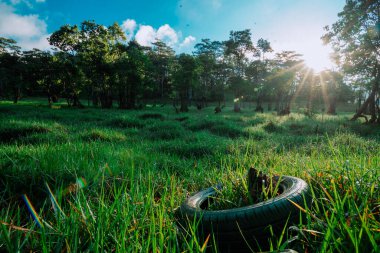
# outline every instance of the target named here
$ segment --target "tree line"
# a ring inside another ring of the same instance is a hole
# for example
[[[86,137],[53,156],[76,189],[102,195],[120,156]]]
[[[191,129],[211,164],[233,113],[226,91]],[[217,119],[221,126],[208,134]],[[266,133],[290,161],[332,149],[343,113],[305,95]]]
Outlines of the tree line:
[[[380,116],[376,117],[376,101],[378,101],[378,79],[379,74],[378,53],[375,49],[357,46],[356,50],[363,50],[363,59],[371,51],[373,56],[357,63],[351,57],[359,57],[351,51],[353,46],[345,42],[352,33],[356,35],[362,30],[355,30],[350,34],[345,34],[349,30],[342,14],[340,20],[330,28],[326,28],[325,42],[335,45],[337,59],[344,60],[339,71],[327,70],[317,74],[305,66],[301,55],[293,51],[274,52],[269,41],[263,39],[253,42],[251,30],[231,31],[226,41],[213,41],[209,39],[203,39],[195,45],[193,53],[176,55],[175,51],[162,41],[157,40],[149,47],[140,46],[135,40],[128,40],[120,27],[117,23],[107,27],[91,21],[85,21],[78,25],[64,25],[47,39],[54,50],[44,51],[36,49],[23,52],[14,40],[0,37],[0,98],[11,99],[16,103],[22,96],[46,96],[50,105],[63,97],[69,106],[78,107],[84,106],[81,101],[86,99],[89,105],[110,108],[116,105],[121,109],[135,109],[143,105],[147,101],[172,101],[178,111],[186,112],[191,102],[201,109],[210,101],[217,102],[220,107],[230,97],[234,97],[234,110],[238,112],[242,101],[248,101],[256,104],[256,111],[263,111],[265,102],[268,110],[275,110],[279,113],[288,113],[295,99],[307,100],[307,109],[312,110],[313,101],[323,99],[327,113],[335,114],[337,102],[358,101],[359,110],[354,117],[360,117],[367,113],[371,114],[370,122],[380,121]],[[368,38],[363,35],[363,43],[368,43]],[[344,52],[340,43],[346,46]]]

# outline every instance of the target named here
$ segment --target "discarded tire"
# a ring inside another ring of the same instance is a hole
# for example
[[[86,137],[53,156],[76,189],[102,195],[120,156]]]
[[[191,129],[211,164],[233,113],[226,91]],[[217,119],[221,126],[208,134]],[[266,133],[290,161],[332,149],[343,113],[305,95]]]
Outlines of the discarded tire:
[[[273,234],[280,234],[288,226],[299,223],[301,215],[301,209],[296,206],[304,207],[310,205],[311,199],[310,188],[304,180],[295,177],[287,176],[280,177],[280,187],[281,194],[266,201],[243,207],[231,209],[212,211],[207,210],[208,198],[217,194],[216,188],[220,188],[220,186],[208,188],[195,194],[187,199],[180,207],[177,211],[177,216],[180,227],[184,229],[191,224],[198,224],[198,235],[205,238],[210,234],[214,236],[217,247],[223,251],[235,251],[239,248],[251,248],[255,249],[258,244],[262,250],[268,242],[268,238]]]

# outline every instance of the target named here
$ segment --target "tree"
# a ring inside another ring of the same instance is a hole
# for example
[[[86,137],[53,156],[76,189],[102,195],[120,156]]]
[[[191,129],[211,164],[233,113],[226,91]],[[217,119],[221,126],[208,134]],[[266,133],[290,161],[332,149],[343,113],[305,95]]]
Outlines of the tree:
[[[230,87],[233,91],[235,96],[234,103],[234,111],[239,112],[240,110],[240,104],[239,102],[242,90],[245,85],[245,76],[246,68],[248,60],[248,56],[253,54],[257,52],[252,42],[251,37],[251,33],[249,29],[241,31],[231,31],[229,40],[225,41],[225,49],[224,54],[228,59],[231,63],[233,72],[232,70],[230,81]]]
[[[328,106],[327,110],[327,114],[336,115],[336,105],[338,101],[343,101],[347,102],[352,96],[352,92],[348,86],[344,82],[342,73],[336,71],[327,70],[320,72],[321,92],[322,98],[324,99]]]
[[[271,63],[271,73],[267,80],[267,85],[271,87],[272,92],[276,102],[275,106],[275,110],[278,112],[286,108],[289,112],[290,108],[292,99],[296,93],[298,87],[297,87],[301,80],[300,73],[304,68],[303,61],[300,59],[301,55],[293,51],[282,51],[284,52],[277,53],[274,60]]]
[[[366,100],[352,118],[353,121],[360,117],[366,117],[364,113],[368,110],[371,117],[369,123],[380,122],[380,109],[376,101],[379,97],[380,75],[380,34],[379,30],[380,26],[380,1],[347,0],[345,5],[343,11],[338,14],[339,20],[330,27],[325,27],[326,33],[322,38],[325,43],[329,43],[333,45],[335,53],[335,59],[346,75],[350,76],[353,81],[358,80],[362,81],[362,86],[368,91],[368,96]]]
[[[21,57],[20,47],[18,47],[16,41],[6,38],[0,37],[0,97],[4,97],[13,96],[13,102],[17,103],[21,96],[22,82],[23,75],[22,71],[24,67]]]
[[[257,43],[257,47],[259,55],[260,56],[263,58],[261,59],[264,63],[265,59],[265,54],[268,53],[273,52],[273,50],[271,46],[269,41],[262,38],[260,38]]]
[[[35,90],[41,90],[47,97],[49,106],[52,102],[56,102],[63,91],[67,82],[71,82],[72,80],[67,81],[63,78],[70,75],[71,71],[67,69],[63,69],[63,62],[59,62],[57,56],[52,55],[49,51],[42,51],[38,49],[34,49],[29,51],[25,51],[23,54],[23,61],[25,64],[24,69],[25,75],[24,82],[29,84],[29,88],[30,87]],[[74,85],[70,83],[66,85]]]
[[[136,103],[137,97],[141,90],[143,85],[146,74],[146,67],[149,60],[147,56],[144,52],[145,48],[139,45],[136,41],[132,40],[127,45],[119,44],[119,52],[120,54],[115,62],[115,71],[117,83],[119,99],[119,108],[124,109],[133,109],[136,107]]]
[[[174,60],[175,54],[174,50],[163,42],[158,40],[152,44],[152,49],[149,53],[149,57],[152,64],[151,65],[150,74],[152,78],[154,85],[152,95],[157,98],[157,97],[161,97],[161,99],[168,95],[170,87],[169,88],[170,82],[170,71]]]
[[[16,41],[12,39],[1,37],[0,38],[0,54],[9,53],[19,52],[20,51],[20,47],[18,46]]]
[[[174,83],[180,98],[180,105],[181,103],[180,112],[187,112],[188,110],[189,99],[189,95],[194,84],[196,77],[196,62],[193,56],[187,54],[181,53],[177,58],[177,63],[174,72]]]
[[[62,51],[76,56],[80,59],[81,67],[86,76],[89,83],[89,88],[88,92],[92,94],[93,103],[97,105],[99,101],[103,109],[112,107],[112,83],[110,82],[112,73],[112,64],[117,56],[117,52],[118,44],[125,40],[125,36],[120,27],[117,23],[107,27],[97,24],[92,21],[83,21],[80,27],[67,25],[63,26],[57,31],[52,34],[49,39],[50,44]]]
[[[225,56],[229,57],[233,63],[234,71],[236,76],[244,77],[245,68],[247,63],[249,54],[255,53],[256,51],[251,39],[251,33],[249,29],[241,31],[231,31],[229,40],[224,42],[225,46]]]
[[[218,41],[212,41],[209,39],[202,39],[201,43],[196,44],[194,54],[196,57],[199,66],[198,71],[199,84],[196,91],[198,99],[202,99],[202,108],[205,104],[205,99],[212,99],[217,100],[220,106],[221,101],[224,100],[224,91],[226,82],[225,73],[225,66],[223,58],[223,44]]]
[[[260,38],[257,43],[257,55],[259,56],[259,60],[256,60],[251,63],[250,67],[253,67],[253,77],[255,85],[255,90],[257,94],[257,102],[256,111],[263,111],[262,103],[267,91],[266,87],[266,82],[269,73],[268,69],[269,61],[265,58],[265,54],[273,52],[272,48],[269,41],[264,39]]]
[[[84,74],[80,66],[79,59],[74,55],[69,54],[66,52],[59,52],[54,55],[54,62],[56,66],[55,71],[57,82],[61,83],[63,96],[66,97],[67,102],[69,106],[82,107],[82,105],[79,99],[80,95],[85,87],[85,81]]]

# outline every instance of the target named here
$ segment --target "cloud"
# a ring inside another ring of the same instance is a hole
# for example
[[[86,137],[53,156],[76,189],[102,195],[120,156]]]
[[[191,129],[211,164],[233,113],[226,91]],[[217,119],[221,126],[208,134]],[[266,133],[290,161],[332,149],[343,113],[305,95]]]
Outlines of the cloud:
[[[140,44],[144,46],[151,46],[152,43],[158,40],[165,42],[168,46],[173,47],[177,46],[178,45],[179,37],[180,33],[176,31],[167,24],[166,24],[159,27],[158,30],[154,29],[152,26],[146,25],[140,25],[138,30],[135,36],[136,41]]]
[[[26,5],[27,7],[32,8],[33,8],[33,6],[29,0],[10,0],[10,4],[13,5],[17,5],[22,3]]]
[[[141,45],[145,46],[149,46],[154,42],[156,41],[156,33],[155,29],[151,26],[147,25],[140,25],[139,29],[135,36],[136,41]]]
[[[47,39],[49,36],[50,38],[50,34],[48,34],[46,35],[40,36],[39,38],[31,39],[27,38],[22,40],[18,43],[21,48],[26,50],[30,50],[34,48],[36,48],[42,50],[47,50],[52,48]]]
[[[157,29],[150,25],[144,25],[140,24],[138,25],[136,21],[132,19],[127,19],[122,22],[121,27],[125,33],[128,39],[135,39],[140,45],[147,46],[152,46],[152,44],[158,40],[162,41],[175,50],[183,51],[195,42],[196,38],[192,36],[189,36],[182,40],[182,32],[174,30],[169,24],[165,24],[161,26]]]
[[[191,36],[186,37],[180,45],[180,47],[187,47],[194,43],[196,40],[196,38],[190,35]]]
[[[173,46],[178,43],[178,36],[175,30],[171,28],[167,23],[159,28],[156,35],[158,39],[164,42],[170,46]]]
[[[128,39],[132,38],[134,34],[135,28],[136,30],[137,25],[136,21],[132,19],[128,19],[124,21],[123,20],[121,27],[124,32],[125,32]]]
[[[16,40],[20,46],[24,49],[31,49],[34,47],[44,50],[50,47],[46,39],[48,37],[47,30],[47,25],[44,20],[41,20],[38,15],[20,15],[15,13],[15,9],[11,6],[7,5],[3,3],[0,3],[0,36],[11,38]]]

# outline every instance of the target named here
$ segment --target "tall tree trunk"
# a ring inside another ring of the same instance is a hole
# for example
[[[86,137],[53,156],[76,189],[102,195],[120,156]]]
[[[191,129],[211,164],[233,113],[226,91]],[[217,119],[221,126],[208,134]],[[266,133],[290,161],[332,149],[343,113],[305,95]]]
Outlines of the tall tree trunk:
[[[282,108],[280,108],[281,96],[279,93],[276,97],[275,106],[275,111],[279,112]]]
[[[74,92],[73,96],[72,100],[73,98],[73,106],[76,107],[82,108],[83,106],[79,99],[78,95]]]
[[[136,107],[136,94],[134,89],[132,88],[134,87],[129,87],[128,89],[127,96],[127,100],[126,109],[135,109]]]
[[[329,102],[329,106],[327,112],[327,114],[334,115],[336,115],[336,96],[332,96],[334,97],[330,98]]]
[[[14,90],[14,98],[13,103],[16,104],[17,104],[17,103],[19,99],[21,94],[20,87],[15,87]]]
[[[126,93],[124,88],[123,88],[119,90],[119,109],[127,109],[127,104]]]
[[[375,105],[375,98],[376,94],[378,91],[378,84],[376,81],[372,88],[372,90],[368,98],[367,99],[358,110],[355,115],[351,118],[351,121],[354,121],[360,117],[362,117],[362,116],[369,106],[370,109],[371,117],[370,123],[372,121],[373,123],[376,119],[376,114],[374,109]]]
[[[262,105],[262,100],[260,95],[258,95],[257,100],[257,102],[255,110],[256,112],[260,112],[263,113],[264,111],[264,109]]]
[[[112,108],[113,100],[111,92],[109,90],[106,90],[102,91],[100,95],[100,99],[101,107],[107,109]]]

